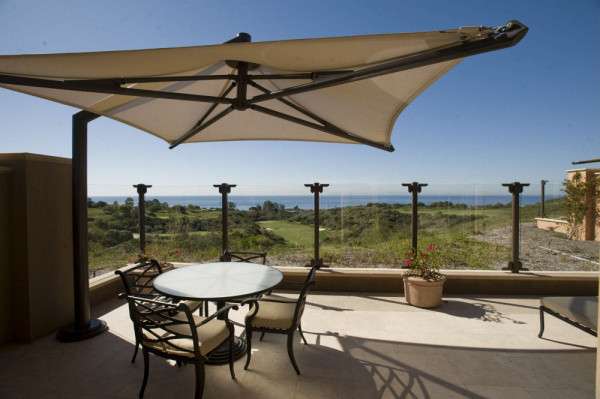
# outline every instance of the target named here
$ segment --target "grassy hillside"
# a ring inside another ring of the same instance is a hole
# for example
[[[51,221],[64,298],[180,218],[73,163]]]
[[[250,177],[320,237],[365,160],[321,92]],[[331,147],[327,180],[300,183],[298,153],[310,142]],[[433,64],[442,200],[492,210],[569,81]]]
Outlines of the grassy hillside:
[[[396,204],[367,204],[369,205],[321,210],[321,231],[322,254],[326,262],[333,265],[351,267],[400,267],[410,247],[411,206]],[[509,247],[480,241],[476,237],[493,229],[511,225],[511,206],[468,207],[461,204],[438,203],[419,207],[419,243],[423,246],[433,243],[440,247],[448,268],[468,268],[485,269],[499,260],[508,259]],[[232,209],[230,213],[230,247],[235,250],[267,251],[272,264],[303,265],[312,257],[313,233],[313,212],[309,210],[287,210],[281,205],[268,202],[246,211]],[[220,248],[220,210],[195,207],[169,206],[155,200],[147,204],[147,253],[162,260],[177,261],[205,261],[218,259]],[[106,270],[113,269],[135,259],[138,252],[137,227],[137,209],[130,202],[122,205],[92,203],[89,210],[90,252],[90,265],[92,270]],[[561,200],[553,200],[546,203],[547,217],[559,217],[564,215]],[[529,205],[521,208],[522,222],[531,222],[538,213],[539,205]]]

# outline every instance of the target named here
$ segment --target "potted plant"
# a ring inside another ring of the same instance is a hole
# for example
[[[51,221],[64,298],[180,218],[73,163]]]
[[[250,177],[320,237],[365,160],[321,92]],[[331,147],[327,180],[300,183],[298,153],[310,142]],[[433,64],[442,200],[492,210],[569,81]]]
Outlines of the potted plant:
[[[418,250],[415,252],[411,251],[403,262],[405,266],[410,269],[403,276],[405,297],[408,304],[423,308],[431,308],[439,306],[442,302],[443,287],[446,279],[446,277],[438,271],[442,261],[438,248],[431,243],[424,251]]]

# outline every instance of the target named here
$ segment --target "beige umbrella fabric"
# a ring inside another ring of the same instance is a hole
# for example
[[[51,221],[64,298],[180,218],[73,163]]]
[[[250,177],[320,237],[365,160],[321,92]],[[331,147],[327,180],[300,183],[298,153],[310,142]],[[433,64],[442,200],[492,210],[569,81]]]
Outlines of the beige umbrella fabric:
[[[123,122],[161,138],[169,143],[244,140],[290,140],[347,143],[362,142],[392,151],[391,134],[396,118],[411,101],[461,60],[459,56],[398,71],[286,96],[283,102],[276,98],[258,102],[252,107],[239,107],[226,111],[239,95],[239,72],[235,61],[248,63],[248,75],[257,79],[244,86],[246,99],[296,86],[324,81],[348,72],[355,72],[407,57],[452,49],[466,44],[482,42],[499,33],[498,28],[474,28],[470,27],[443,31],[264,42],[235,42],[218,45],[141,50],[58,54],[0,56],[0,86],[76,107]],[[127,78],[183,77],[190,80],[129,82]],[[138,96],[135,90],[174,94],[173,98],[158,98],[154,96]],[[192,135],[201,121],[205,122],[222,112],[227,114]],[[228,102],[215,105],[194,96],[224,97]],[[261,78],[257,75],[281,76],[303,74],[304,79]],[[303,124],[266,112],[275,111],[308,122]],[[224,79],[206,80],[207,76],[232,76]],[[347,134],[329,134],[332,127]],[[315,126],[315,118],[327,121]],[[85,86],[83,90],[71,88],[79,84]],[[49,82],[58,88],[43,87]],[[43,86],[29,85],[41,81]],[[191,80],[196,76],[203,80]],[[65,82],[72,85],[61,86]]]

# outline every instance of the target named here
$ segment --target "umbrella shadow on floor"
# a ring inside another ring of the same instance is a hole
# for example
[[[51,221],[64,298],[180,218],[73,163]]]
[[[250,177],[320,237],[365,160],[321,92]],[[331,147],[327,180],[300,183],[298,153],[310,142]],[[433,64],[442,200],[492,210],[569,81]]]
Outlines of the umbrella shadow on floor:
[[[350,373],[352,381],[331,379],[332,384],[350,385],[341,388],[342,394],[347,389],[354,389],[352,397],[401,399],[408,398],[438,398],[447,397],[484,398],[488,396],[484,389],[480,392],[479,386],[492,385],[519,390],[535,389],[543,390],[548,380],[557,379],[556,383],[563,386],[565,392],[593,392],[595,354],[593,350],[572,349],[568,350],[526,350],[467,347],[417,343],[341,335],[334,332],[323,333],[307,331],[304,333],[317,336],[316,343],[306,346],[299,357],[305,367],[308,376],[325,374],[324,370],[331,364],[338,368],[340,373]],[[542,378],[533,371],[525,375],[514,364],[533,370],[539,368],[541,359],[545,359],[543,367],[548,368]],[[331,344],[333,337],[342,354],[333,354],[325,342]],[[580,365],[571,370],[564,371],[565,364]],[[327,360],[328,356],[333,356],[331,361]]]

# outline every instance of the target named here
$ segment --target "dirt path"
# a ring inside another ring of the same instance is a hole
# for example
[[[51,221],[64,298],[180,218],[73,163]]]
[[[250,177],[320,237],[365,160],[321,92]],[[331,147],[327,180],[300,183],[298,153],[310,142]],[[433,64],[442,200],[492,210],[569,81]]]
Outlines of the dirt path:
[[[533,270],[578,271],[600,271],[599,257],[600,253],[600,242],[586,241],[576,241],[567,239],[564,235],[548,231],[538,229],[531,223],[522,223],[521,228],[521,260],[526,268]],[[479,240],[505,246],[510,249],[512,232],[510,227],[502,227],[474,237]],[[493,268],[500,269],[506,266],[508,259],[497,261]]]

